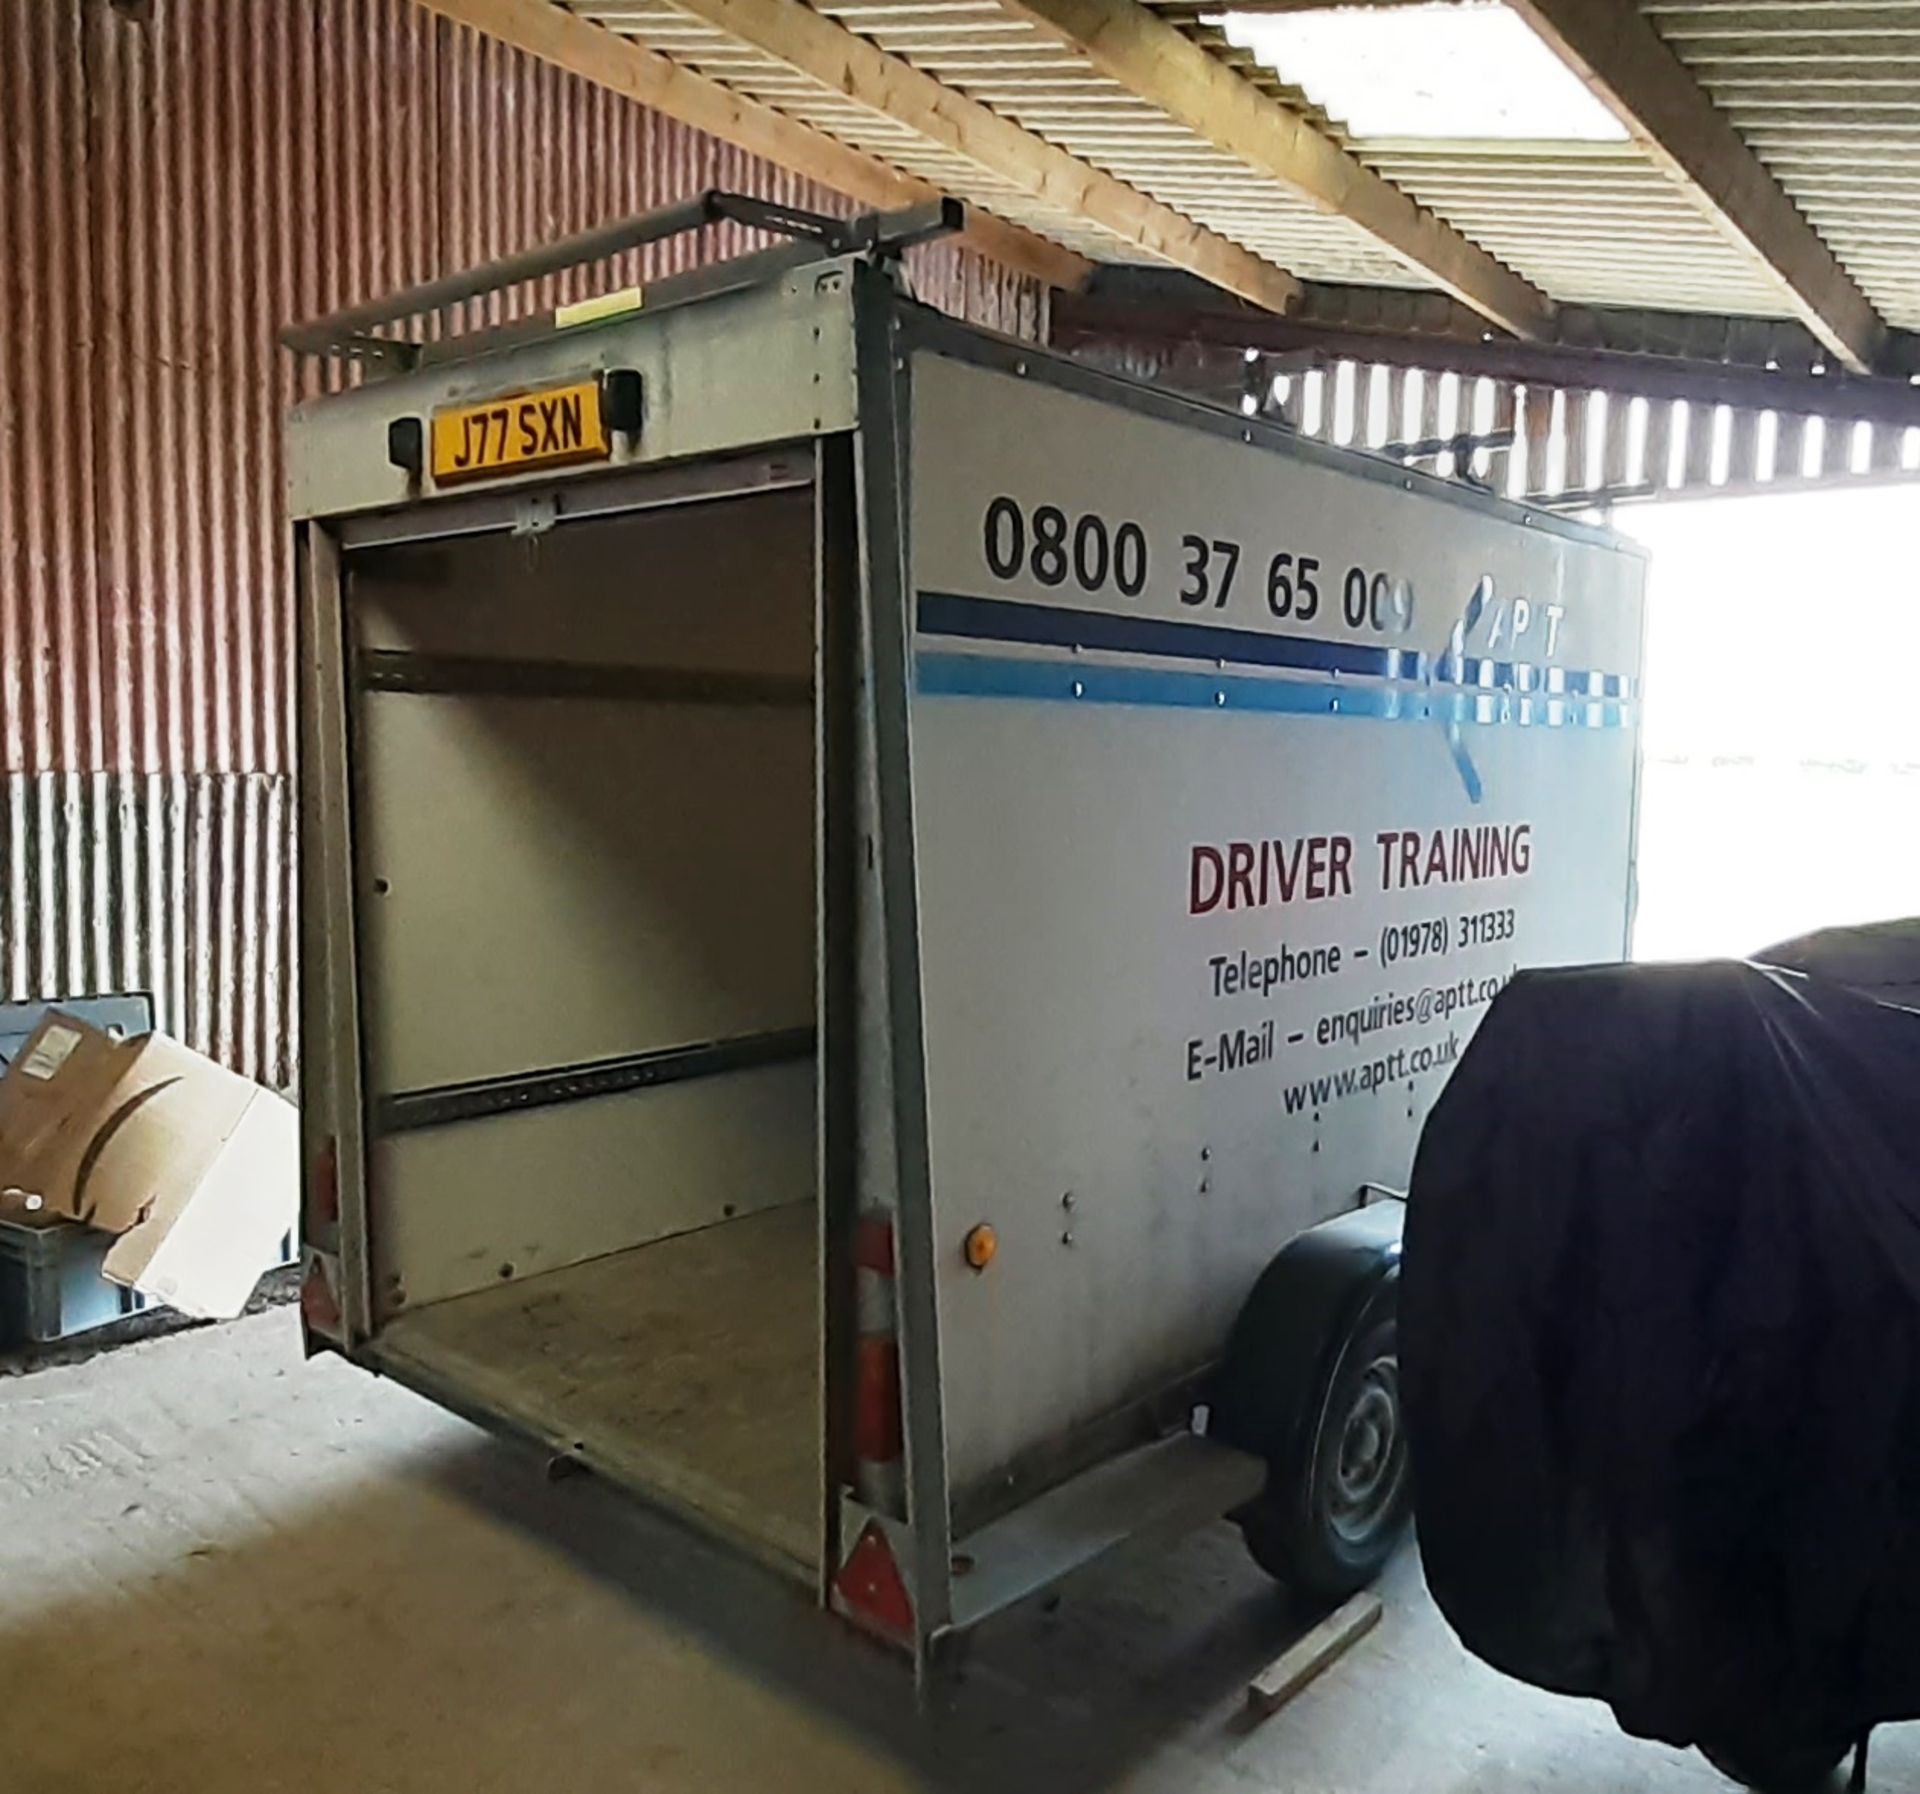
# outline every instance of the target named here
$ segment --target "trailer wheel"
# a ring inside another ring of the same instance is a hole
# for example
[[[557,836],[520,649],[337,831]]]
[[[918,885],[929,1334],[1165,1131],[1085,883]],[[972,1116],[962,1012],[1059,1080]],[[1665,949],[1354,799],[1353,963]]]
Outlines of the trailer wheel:
[[[1375,1580],[1405,1531],[1411,1503],[1406,1434],[1401,1407],[1396,1321],[1390,1302],[1371,1303],[1334,1358],[1303,1460],[1271,1463],[1268,1488],[1261,1498],[1237,1516],[1251,1554],[1264,1571],[1317,1600],[1342,1600]]]

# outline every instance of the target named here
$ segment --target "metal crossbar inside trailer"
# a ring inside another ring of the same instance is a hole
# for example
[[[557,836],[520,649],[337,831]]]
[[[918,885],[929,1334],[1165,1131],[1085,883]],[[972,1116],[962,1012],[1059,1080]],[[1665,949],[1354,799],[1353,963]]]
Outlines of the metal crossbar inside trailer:
[[[1262,1271],[1322,1237],[1390,1280],[1397,1226],[1368,1193],[1403,1185],[1421,1119],[1485,1005],[1516,966],[1621,957],[1631,914],[1642,564],[1615,538],[957,326],[909,303],[867,243],[819,245],[583,325],[457,345],[296,414],[292,476],[302,575],[309,1337],[598,1470],[810,1583],[822,1601],[928,1663],[947,1639],[1127,1537],[1274,1500],[1279,1451],[1208,1420],[1213,1369]],[[1350,1518],[1398,1500],[1385,1348],[1357,1394]],[[1331,1318],[1289,1400],[1304,1413],[1356,1348]]]

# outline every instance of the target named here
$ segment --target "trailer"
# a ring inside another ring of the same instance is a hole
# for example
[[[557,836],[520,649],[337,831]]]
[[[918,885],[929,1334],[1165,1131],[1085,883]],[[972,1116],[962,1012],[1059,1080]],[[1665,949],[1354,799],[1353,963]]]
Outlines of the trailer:
[[[370,377],[295,410],[289,472],[298,577],[305,1194],[302,1311],[308,1339],[491,1426],[525,1436],[753,1556],[929,1673],[977,1624],[1129,1538],[1235,1516],[1263,1566],[1328,1597],[1364,1584],[1396,1542],[1408,1507],[1394,1328],[1400,1201],[1423,1117],[1486,1005],[1518,967],[1622,958],[1633,905],[1643,560],[1612,534],[953,323],[904,295],[899,250],[958,223],[956,206],[841,222],[716,194],[289,333],[300,349],[359,357]],[[515,324],[407,341],[392,322],[724,216],[787,238],[749,257]]]

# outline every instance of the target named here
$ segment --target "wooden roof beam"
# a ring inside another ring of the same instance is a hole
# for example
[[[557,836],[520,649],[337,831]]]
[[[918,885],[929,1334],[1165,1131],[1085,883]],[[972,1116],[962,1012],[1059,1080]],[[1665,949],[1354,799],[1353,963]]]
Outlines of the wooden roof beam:
[[[1859,374],[1874,371],[1887,329],[1859,287],[1715,104],[1636,7],[1613,0],[1510,0],[1541,37],[1684,188],[1723,232],[1777,285],[1795,313],[1846,366]]]
[[[675,63],[661,54],[581,18],[548,0],[419,0],[428,9],[756,155],[791,168],[866,205],[887,209],[917,204],[939,196],[939,189]],[[969,208],[967,228],[960,240],[972,250],[1047,285],[1071,290],[1084,283],[1092,265],[1077,253],[978,208]]]
[[[1136,0],[1001,0],[1007,11],[1039,26],[1087,59],[1093,67],[1213,144],[1329,213],[1345,218],[1410,267],[1499,327],[1523,338],[1540,338],[1550,333],[1553,307],[1547,296],[1341,147],[1297,113],[1266,94]]]
[[[843,27],[800,0],[673,0],[673,5],[967,161],[1043,203],[1097,226],[1122,244],[1192,273],[1269,311],[1283,311],[1299,292],[1299,282],[1284,270],[1047,141]]]

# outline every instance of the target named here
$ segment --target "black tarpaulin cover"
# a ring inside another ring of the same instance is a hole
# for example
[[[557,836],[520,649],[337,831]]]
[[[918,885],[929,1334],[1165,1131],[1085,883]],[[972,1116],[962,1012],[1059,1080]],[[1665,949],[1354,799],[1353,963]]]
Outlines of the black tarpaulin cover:
[[[1878,923],[1828,928],[1780,944],[1754,956],[1767,965],[1798,970],[1845,984],[1881,1001],[1920,1008],[1920,919],[1903,919]]]
[[[1494,1003],[1427,1123],[1413,1176],[1405,1232],[1400,1350],[1422,1552],[1433,1595],[1466,1645],[1498,1668],[1540,1687],[1607,1700],[1627,1730],[1676,1743],[1820,1738],[1841,1747],[1868,1723],[1920,1715],[1920,1017],[1824,979],[1742,963],[1524,973]]]

